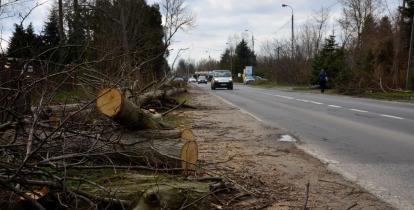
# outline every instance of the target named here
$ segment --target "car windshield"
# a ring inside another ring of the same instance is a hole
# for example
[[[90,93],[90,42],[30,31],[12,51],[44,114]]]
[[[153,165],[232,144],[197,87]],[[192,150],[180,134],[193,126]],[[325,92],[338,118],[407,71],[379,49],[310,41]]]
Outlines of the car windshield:
[[[199,79],[206,79],[206,77],[204,76],[199,76]]]
[[[223,71],[221,72],[215,72],[214,75],[216,77],[231,77],[231,73],[227,71]]]

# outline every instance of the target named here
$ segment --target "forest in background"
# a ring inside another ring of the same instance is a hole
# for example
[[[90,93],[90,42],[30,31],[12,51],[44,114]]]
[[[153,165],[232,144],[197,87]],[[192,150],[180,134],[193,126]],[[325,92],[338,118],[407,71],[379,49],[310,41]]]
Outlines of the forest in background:
[[[381,92],[407,90],[413,90],[413,83],[412,56],[411,60],[411,71],[407,73],[414,8],[414,1],[404,0],[402,5],[395,11],[388,11],[382,0],[341,0],[342,14],[340,18],[334,22],[336,26],[334,31],[330,31],[330,22],[333,18],[330,14],[329,8],[323,8],[312,17],[304,24],[300,25],[295,31],[294,46],[292,50],[292,39],[281,39],[269,40],[255,53],[250,46],[249,38],[236,36],[230,37],[220,60],[206,59],[196,62],[189,60],[180,60],[177,70],[185,72],[189,69],[199,70],[218,69],[232,69],[234,75],[241,73],[244,66],[253,64],[255,74],[263,76],[276,83],[286,85],[317,85],[320,69],[326,69],[329,78],[328,85],[339,92],[351,94],[357,94],[365,92]]]
[[[160,80],[170,74],[171,70],[167,62],[170,51],[169,47],[175,34],[180,30],[192,27],[193,17],[180,0],[167,0],[161,1],[157,4],[149,5],[145,0],[129,1],[95,0],[57,0],[51,9],[40,34],[36,34],[31,23],[26,28],[24,23],[32,10],[36,9],[37,4],[23,17],[19,12],[20,22],[15,24],[13,33],[3,57],[15,58],[27,64],[32,63],[37,75],[49,75],[57,73],[61,75],[53,78],[59,83],[68,79],[61,72],[70,70],[74,74],[70,76],[82,81],[113,81],[120,79],[125,87],[136,88],[142,88],[151,82]],[[28,1],[13,1],[4,3],[2,7],[11,10],[18,10],[21,5],[28,4]],[[95,75],[85,75],[84,72],[95,71]],[[7,13],[4,17],[7,21]]]

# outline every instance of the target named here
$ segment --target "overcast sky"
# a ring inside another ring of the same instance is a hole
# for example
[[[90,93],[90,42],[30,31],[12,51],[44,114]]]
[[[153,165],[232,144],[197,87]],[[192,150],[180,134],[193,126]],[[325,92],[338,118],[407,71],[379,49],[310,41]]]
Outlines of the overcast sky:
[[[174,50],[170,59],[174,57],[176,51],[181,48],[190,48],[183,53],[181,57],[185,59],[190,58],[196,61],[202,58],[213,58],[218,59],[223,52],[229,37],[235,35],[241,37],[249,38],[249,46],[251,46],[251,36],[253,32],[255,39],[255,50],[259,51],[262,44],[267,41],[274,39],[289,39],[290,35],[291,11],[289,8],[282,8],[280,4],[287,4],[293,7],[294,10],[296,31],[299,30],[301,24],[311,20],[313,15],[323,7],[330,9],[330,17],[329,31],[335,28],[336,21],[341,16],[342,6],[337,0],[186,0],[186,5],[195,17],[196,25],[193,29],[185,32],[181,32],[176,36],[172,47]],[[43,5],[35,9],[25,23],[33,22],[36,32],[41,32],[43,24],[48,14],[48,10],[55,1],[49,0],[41,0]],[[12,32],[14,23],[19,21],[15,18],[11,19],[0,19],[2,34],[2,47],[8,45],[4,40],[8,40]],[[402,0],[384,0],[393,13]],[[151,4],[159,0],[146,0]],[[388,9],[384,9],[384,13],[389,15]],[[244,31],[248,28],[248,32]]]

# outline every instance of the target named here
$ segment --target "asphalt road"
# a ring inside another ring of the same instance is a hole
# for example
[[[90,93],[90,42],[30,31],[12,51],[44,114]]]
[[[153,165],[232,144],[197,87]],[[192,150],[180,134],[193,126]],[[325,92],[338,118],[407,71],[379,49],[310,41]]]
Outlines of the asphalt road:
[[[328,164],[330,168],[342,174],[347,178],[356,182],[371,192],[399,209],[414,209],[414,104],[365,99],[342,96],[256,88],[242,85],[235,85],[233,90],[210,90],[210,84],[198,86],[249,113],[254,118],[272,126],[286,129],[296,136],[301,140],[300,147]]]

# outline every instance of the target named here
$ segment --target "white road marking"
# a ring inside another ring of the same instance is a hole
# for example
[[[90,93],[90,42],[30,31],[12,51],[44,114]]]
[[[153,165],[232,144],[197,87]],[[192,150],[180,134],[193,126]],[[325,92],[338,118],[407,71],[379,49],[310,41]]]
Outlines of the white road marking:
[[[263,93],[263,94],[271,96],[280,97],[281,98],[293,100],[295,98],[292,97],[280,95],[275,94]]]
[[[275,96],[273,94],[265,93],[261,93],[269,96]]]
[[[295,98],[286,96],[277,95],[273,95],[281,98],[283,98],[292,100]]]
[[[319,102],[315,101],[302,99],[298,99],[291,97],[280,95],[275,94],[263,93],[263,94],[287,99],[294,100],[307,103],[311,103],[319,105],[323,105],[324,103]],[[404,118],[396,116],[383,114],[380,114],[380,116],[389,118],[403,120]],[[241,111],[251,116],[257,120],[262,122],[264,121],[254,115],[240,108]],[[365,110],[355,109],[349,109],[349,110],[362,113],[367,113],[369,112]],[[328,105],[329,107],[336,108],[343,108],[342,106],[334,105]],[[233,106],[236,106],[234,105],[229,102],[227,102]],[[225,101],[227,100],[221,99]]]
[[[368,113],[368,111],[356,109],[349,109],[349,110],[357,112],[366,113]]]
[[[328,105],[329,107],[338,108],[343,108],[343,107],[335,105]]]
[[[308,101],[311,103],[319,105],[323,105],[323,103],[314,101]]]
[[[379,116],[386,117],[396,119],[403,120],[404,118],[396,116],[390,115],[382,114]]]

